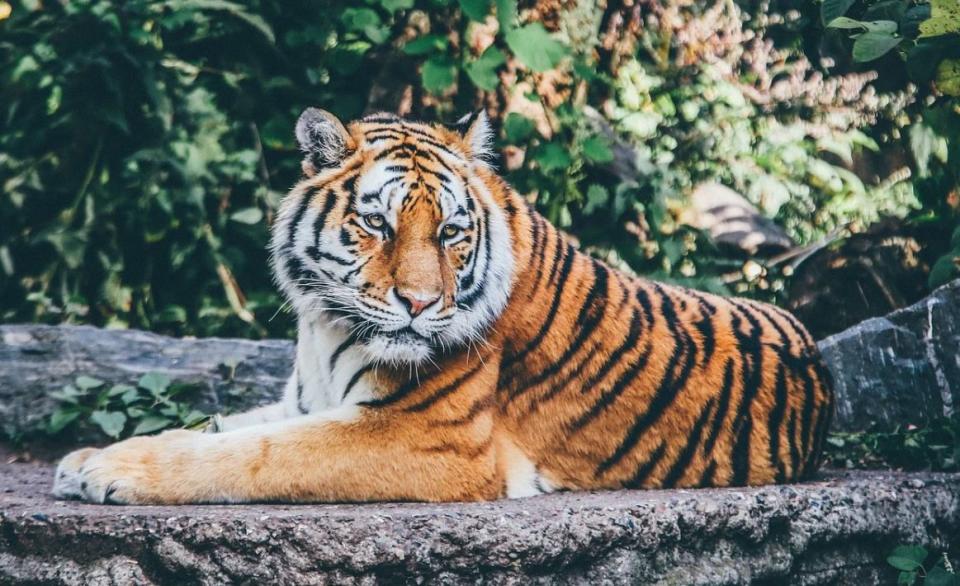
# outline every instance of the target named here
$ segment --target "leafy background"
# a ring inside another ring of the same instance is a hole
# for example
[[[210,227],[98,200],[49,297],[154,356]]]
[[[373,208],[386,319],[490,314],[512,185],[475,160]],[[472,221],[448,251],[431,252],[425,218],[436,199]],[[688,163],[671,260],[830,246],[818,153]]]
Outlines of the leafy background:
[[[293,326],[271,283],[264,246],[277,204],[300,171],[291,128],[304,107],[321,106],[347,120],[381,108],[428,120],[452,121],[465,112],[484,107],[500,125],[501,171],[549,217],[596,254],[632,271],[716,291],[751,295],[794,307],[811,291],[796,274],[825,248],[842,255],[849,237],[869,233],[879,220],[894,221],[892,232],[914,242],[912,283],[880,309],[907,302],[958,274],[957,177],[960,173],[960,67],[959,18],[952,0],[837,0],[796,8],[788,2],[645,0],[624,3],[407,0],[370,0],[360,3],[252,0],[0,1],[0,320],[79,323],[142,328],[179,335],[284,336]],[[790,243],[775,256],[722,246],[688,217],[693,189],[711,181],[728,186],[751,202]]]

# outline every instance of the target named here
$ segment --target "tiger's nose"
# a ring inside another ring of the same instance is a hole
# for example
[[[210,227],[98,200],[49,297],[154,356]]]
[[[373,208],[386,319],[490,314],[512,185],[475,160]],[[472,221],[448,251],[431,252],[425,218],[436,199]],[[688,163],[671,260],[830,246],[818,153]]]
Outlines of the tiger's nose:
[[[416,317],[427,308],[440,300],[441,295],[436,293],[417,292],[408,290],[396,289],[395,293],[398,298],[405,307],[411,316]]]

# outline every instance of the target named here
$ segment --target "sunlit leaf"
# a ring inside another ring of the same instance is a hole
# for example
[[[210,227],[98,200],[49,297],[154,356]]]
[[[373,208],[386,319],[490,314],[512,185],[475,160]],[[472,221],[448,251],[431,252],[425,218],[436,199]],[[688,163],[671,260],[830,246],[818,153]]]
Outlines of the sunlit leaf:
[[[107,436],[114,438],[118,438],[122,432],[127,420],[126,415],[120,412],[111,412],[99,410],[91,413],[90,418],[91,422],[95,423]]]
[[[507,44],[520,61],[532,70],[538,72],[546,71],[556,67],[569,52],[568,48],[559,41],[553,38],[540,23],[535,22],[518,29],[511,30],[506,36]]]
[[[499,84],[499,78],[496,71],[499,66],[505,63],[506,59],[503,53],[498,48],[491,46],[475,61],[467,64],[465,67],[467,74],[476,86],[487,91],[493,91]]]
[[[884,55],[901,43],[903,39],[887,33],[872,31],[868,31],[857,37],[854,43],[852,54],[855,60],[861,62],[871,61]]]

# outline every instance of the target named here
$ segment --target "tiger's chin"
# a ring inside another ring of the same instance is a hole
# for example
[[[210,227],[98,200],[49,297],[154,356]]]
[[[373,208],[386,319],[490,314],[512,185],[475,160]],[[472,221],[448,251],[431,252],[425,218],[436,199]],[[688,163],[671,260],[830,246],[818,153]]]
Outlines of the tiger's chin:
[[[416,364],[430,359],[434,350],[428,340],[418,335],[403,333],[391,333],[389,334],[379,334],[371,337],[364,344],[365,351],[374,361],[389,364]]]

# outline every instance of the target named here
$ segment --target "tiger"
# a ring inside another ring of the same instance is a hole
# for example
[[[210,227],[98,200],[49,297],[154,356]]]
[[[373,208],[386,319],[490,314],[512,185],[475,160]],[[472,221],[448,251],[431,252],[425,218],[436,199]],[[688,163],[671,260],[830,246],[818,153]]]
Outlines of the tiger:
[[[155,504],[272,502],[473,501],[534,496],[557,491],[729,487],[791,482],[809,478],[818,468],[834,405],[830,376],[808,331],[786,310],[751,300],[710,294],[628,274],[581,250],[496,173],[491,122],[482,110],[450,125],[409,120],[392,114],[373,114],[345,125],[328,111],[309,108],[298,118],[294,133],[303,155],[301,178],[282,201],[271,229],[270,254],[275,280],[298,320],[294,365],[280,401],[222,419],[212,433],[176,430],[69,453],[58,465],[52,490],[56,496],[110,504]]]

